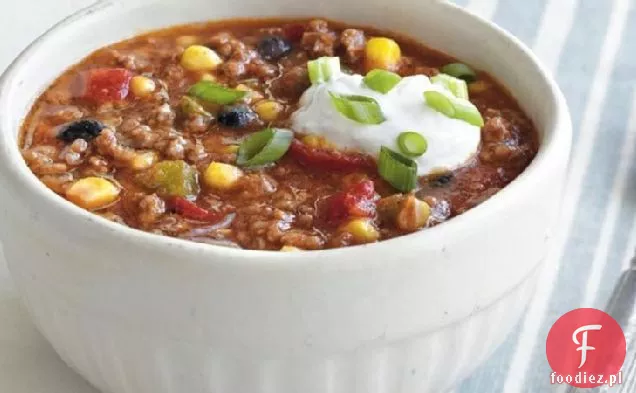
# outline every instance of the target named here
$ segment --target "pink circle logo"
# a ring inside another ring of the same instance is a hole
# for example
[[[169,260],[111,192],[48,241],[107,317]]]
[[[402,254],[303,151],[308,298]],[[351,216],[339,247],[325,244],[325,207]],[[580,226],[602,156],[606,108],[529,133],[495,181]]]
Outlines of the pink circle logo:
[[[548,334],[546,346],[547,359],[553,371],[551,378],[553,383],[565,383],[580,388],[591,388],[617,381],[626,356],[626,341],[624,333],[619,324],[608,314],[600,310],[589,308],[583,308],[568,312],[556,321]]]

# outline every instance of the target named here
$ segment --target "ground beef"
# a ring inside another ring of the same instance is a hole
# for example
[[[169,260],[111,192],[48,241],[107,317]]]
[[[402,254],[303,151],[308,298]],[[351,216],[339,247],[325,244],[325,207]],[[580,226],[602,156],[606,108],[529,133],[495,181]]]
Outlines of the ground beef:
[[[311,231],[295,229],[289,231],[280,237],[281,244],[295,247],[306,250],[315,250],[320,249],[324,247],[325,241],[322,236],[314,231]]]
[[[110,172],[110,166],[107,160],[102,157],[95,155],[93,155],[88,158],[88,166],[82,169],[83,175],[88,176],[97,176],[105,174]]]
[[[106,128],[100,134],[93,142],[99,152],[105,156],[111,157],[116,161],[120,163],[128,163],[134,158],[136,154],[133,149],[119,144],[116,133],[112,129]]]
[[[153,119],[151,119],[151,123],[162,126],[170,126],[173,124],[176,117],[176,113],[168,103],[165,103],[157,107],[153,115]]]
[[[316,19],[309,22],[305,31],[312,32],[329,33],[333,32],[329,29],[328,22],[323,20],[317,19]]]
[[[30,148],[23,151],[23,156],[29,166],[34,173],[38,175],[52,175],[65,173],[68,167],[67,167],[66,163],[58,162],[53,158],[58,154],[57,148],[53,146],[36,146],[31,148]]]
[[[419,62],[415,58],[407,56],[403,56],[400,61],[399,66],[398,72],[402,75],[407,76],[422,74],[431,77],[439,74],[439,70],[436,68],[423,65]]]
[[[343,47],[345,52],[345,60],[349,63],[355,63],[359,61],[364,55],[364,51],[366,43],[366,39],[365,35],[363,31],[358,29],[345,29],[340,36],[340,43]]]
[[[137,127],[141,125],[141,116],[137,115],[132,115],[127,117],[127,118],[123,120],[118,129],[119,132],[123,134],[127,134],[128,133]]]
[[[221,32],[211,37],[206,45],[216,50],[218,54],[227,60],[218,67],[223,75],[231,81],[237,81],[245,77],[267,78],[276,74],[277,70],[276,66],[265,62],[259,57],[258,53],[251,44],[249,45],[226,32]]]
[[[66,190],[71,183],[74,179],[73,173],[67,173],[44,175],[39,178],[44,184],[55,192],[59,194],[64,194]]]
[[[189,117],[183,121],[183,127],[185,132],[196,133],[196,134],[205,132],[209,127],[211,123],[211,117],[197,114],[187,116]]]
[[[155,133],[153,131],[149,126],[145,125],[139,125],[131,130],[128,134],[132,141],[133,146],[137,148],[148,148],[152,147],[157,140],[159,136]]]
[[[406,197],[401,194],[396,194],[380,199],[377,203],[377,211],[379,219],[383,223],[393,223],[395,220],[399,211],[400,206]]]
[[[154,232],[160,234],[164,234],[172,236],[177,236],[186,232],[190,229],[190,224],[179,216],[175,214],[165,214],[155,223],[154,228],[155,228]]]
[[[277,181],[270,176],[262,173],[254,173],[252,174],[247,174],[240,179],[238,187],[241,191],[242,197],[249,199],[256,199],[275,192],[278,185]]]
[[[88,147],[88,142],[83,139],[76,139],[72,144],[65,147],[60,153],[59,158],[64,161],[70,166],[75,166],[79,165],[82,161],[82,155],[87,151]]]
[[[308,229],[312,228],[314,222],[314,218],[313,215],[309,214],[302,214],[296,217],[296,224],[301,228]]]
[[[110,53],[113,58],[115,59],[117,64],[131,71],[142,71],[150,67],[150,62],[146,57],[139,53],[135,53],[123,52],[116,50],[112,50]]]
[[[271,230],[275,232],[282,218],[274,216],[274,209],[269,206],[265,203],[257,203],[237,210],[237,217],[232,224],[232,228],[235,234],[236,239],[239,244],[244,247],[248,247],[256,249],[265,249],[267,244],[266,233]]]
[[[177,160],[182,160],[185,156],[186,146],[188,142],[183,138],[183,137],[179,136],[169,141],[164,151],[164,155],[170,159]]]
[[[220,32],[210,37],[206,45],[211,48],[215,50],[219,55],[227,59],[229,59],[233,52],[236,47],[240,41],[235,38],[231,33],[227,32]]]
[[[491,118],[487,121],[482,129],[482,148],[479,154],[481,160],[485,162],[492,163],[512,161],[519,159],[524,155],[525,149],[519,143],[517,136],[518,132],[514,128],[515,126],[508,120],[500,116],[496,116]]]
[[[337,232],[328,240],[327,245],[328,247],[333,248],[345,247],[354,244],[354,240],[352,235],[348,232]]]
[[[74,92],[70,89],[52,89],[45,92],[43,97],[47,100],[48,103],[55,105],[64,105],[64,106],[72,104],[72,100],[74,96]],[[70,85],[66,79],[67,85]]]
[[[234,222],[233,227],[238,241],[243,247],[247,247],[259,249],[265,249],[267,245],[276,244],[278,249],[279,244],[283,244],[294,245],[292,243],[307,245],[307,249],[319,248],[322,244],[321,239],[312,239],[310,234],[295,230],[290,230],[294,219],[293,215],[286,213],[281,210],[261,206],[258,217],[252,216],[252,220],[238,220]],[[239,209],[239,215],[248,211],[253,211],[252,207],[248,207],[242,211]]]
[[[189,162],[197,163],[205,160],[208,155],[203,144],[201,140],[197,139],[192,143],[188,143],[186,146],[186,157]],[[230,162],[227,159],[226,162]],[[204,164],[208,164],[207,162]]]
[[[329,56],[334,56],[337,47],[339,43],[338,38],[335,32],[329,30],[327,22],[320,20],[314,20],[309,23],[308,29],[303,34],[301,41],[301,47],[308,52],[312,57]]]
[[[246,71],[250,76],[262,79],[267,79],[275,76],[279,74],[279,69],[276,65],[268,63],[260,59],[257,58],[247,65]]]
[[[161,70],[163,71],[160,74],[161,79],[165,80],[165,82],[171,86],[181,89],[186,86],[187,80],[183,77],[185,77],[185,71],[180,65],[176,64],[169,64]]]
[[[225,77],[232,81],[235,81],[240,79],[245,75],[246,71],[246,63],[242,61],[229,60],[225,62],[219,66],[219,70],[222,72]]]
[[[139,204],[139,212],[138,217],[139,223],[142,227],[147,228],[154,224],[165,213],[166,209],[165,203],[160,197],[155,194],[145,195],[140,201]]]
[[[289,187],[277,191],[273,198],[274,206],[280,209],[291,212],[296,210],[299,206],[307,201],[309,197],[307,190],[302,190]]]
[[[278,78],[272,82],[271,89],[272,94],[278,97],[283,97],[292,100],[297,100],[310,85],[307,68],[304,66],[296,66],[291,68],[286,71]]]

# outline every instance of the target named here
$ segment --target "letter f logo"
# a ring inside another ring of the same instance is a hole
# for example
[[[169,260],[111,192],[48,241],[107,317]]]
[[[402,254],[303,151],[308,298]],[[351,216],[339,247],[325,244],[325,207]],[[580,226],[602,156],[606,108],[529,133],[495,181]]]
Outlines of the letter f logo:
[[[580,364],[578,368],[582,368],[585,364],[587,359],[587,352],[593,350],[597,349],[593,347],[588,345],[588,331],[593,330],[597,331],[602,329],[602,325],[587,325],[579,328],[575,330],[572,336],[572,341],[576,344],[581,346],[577,348],[577,351],[581,351],[581,360]],[[580,343],[577,337],[581,333],[582,339]]]

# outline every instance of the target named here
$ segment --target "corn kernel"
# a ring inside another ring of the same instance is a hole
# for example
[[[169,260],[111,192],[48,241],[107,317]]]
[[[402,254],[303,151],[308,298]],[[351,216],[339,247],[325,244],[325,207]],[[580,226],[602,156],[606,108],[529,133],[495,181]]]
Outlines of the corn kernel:
[[[365,49],[365,62],[367,70],[378,69],[382,69],[391,70],[395,69],[401,57],[401,51],[399,45],[394,40],[383,37],[373,37],[367,43]]]
[[[285,252],[294,252],[301,251],[303,250],[297,247],[286,245],[284,245],[280,250],[280,251]]]
[[[258,102],[254,107],[255,111],[263,121],[270,122],[275,121],[283,110],[284,109],[283,105],[275,101],[271,100],[264,100]]]
[[[322,149],[334,149],[337,147],[331,142],[322,136],[314,135],[308,135],[302,138],[303,143],[311,147]]]
[[[88,177],[76,181],[66,190],[66,196],[70,201],[83,208],[91,210],[106,206],[110,204],[116,200],[120,192],[120,188],[111,182],[101,177]]]
[[[132,169],[137,170],[142,170],[150,168],[151,166],[155,164],[158,158],[156,152],[143,152],[136,155],[132,160],[131,165]]]
[[[206,73],[201,74],[200,80],[203,81],[216,82],[217,80],[216,76],[208,72],[204,72]]]
[[[199,43],[199,37],[190,35],[186,35],[184,36],[180,36],[176,38],[176,44],[179,46],[184,47],[188,47]]]
[[[308,135],[302,138],[304,144],[311,147],[318,148],[320,147],[321,143],[321,137],[320,137],[316,135]]]
[[[181,62],[182,67],[189,71],[207,71],[214,70],[222,61],[218,54],[213,50],[204,46],[198,45],[191,45],[182,53]]]
[[[406,231],[415,231],[425,226],[427,223],[430,216],[430,206],[425,202],[416,198],[414,195],[410,195],[405,199],[403,200],[396,218],[396,224],[399,229]]]
[[[356,242],[361,243],[367,243],[377,241],[380,236],[379,232],[375,227],[370,219],[353,219],[346,224],[340,229],[351,234]]]
[[[483,93],[484,92],[490,88],[490,84],[485,81],[481,80],[475,82],[468,85],[469,91],[470,93],[475,94]]]
[[[250,92],[253,90],[250,87],[244,84],[239,84],[235,86],[235,89],[241,91],[245,91]]]
[[[232,154],[237,153],[240,147],[239,145],[227,145],[222,148],[222,152],[228,154]]]
[[[156,88],[156,84],[152,79],[142,76],[134,76],[130,82],[130,89],[135,96],[140,97],[146,97],[153,93]]]
[[[227,190],[235,186],[239,179],[243,176],[243,172],[238,168],[232,165],[218,162],[211,162],[205,171],[203,177],[204,183],[210,187],[221,190]]]

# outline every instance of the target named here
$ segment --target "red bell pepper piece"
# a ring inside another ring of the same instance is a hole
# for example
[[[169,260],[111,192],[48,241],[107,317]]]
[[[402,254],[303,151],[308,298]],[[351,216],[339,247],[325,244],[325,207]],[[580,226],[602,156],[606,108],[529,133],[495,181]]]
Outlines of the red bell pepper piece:
[[[85,71],[82,76],[83,78],[83,93],[80,95],[84,98],[97,103],[103,103],[113,101],[119,101],[124,99],[128,96],[129,90],[129,83],[133,76],[131,72],[123,68],[98,68]]]
[[[364,180],[354,185],[345,191],[334,194],[325,200],[323,213],[326,222],[332,225],[338,225],[342,222],[351,217],[374,217],[376,214],[376,209],[374,183],[370,180]]]
[[[359,153],[345,153],[334,150],[321,149],[308,146],[298,140],[294,140],[291,145],[289,153],[295,159],[302,164],[309,166],[326,170],[344,171],[367,170],[372,170],[376,169],[376,165],[375,161],[371,156]]]
[[[175,197],[168,201],[169,207],[173,209],[177,213],[187,218],[199,221],[210,222],[215,222],[222,219],[223,215],[215,212],[211,212],[202,208],[182,197]]]

